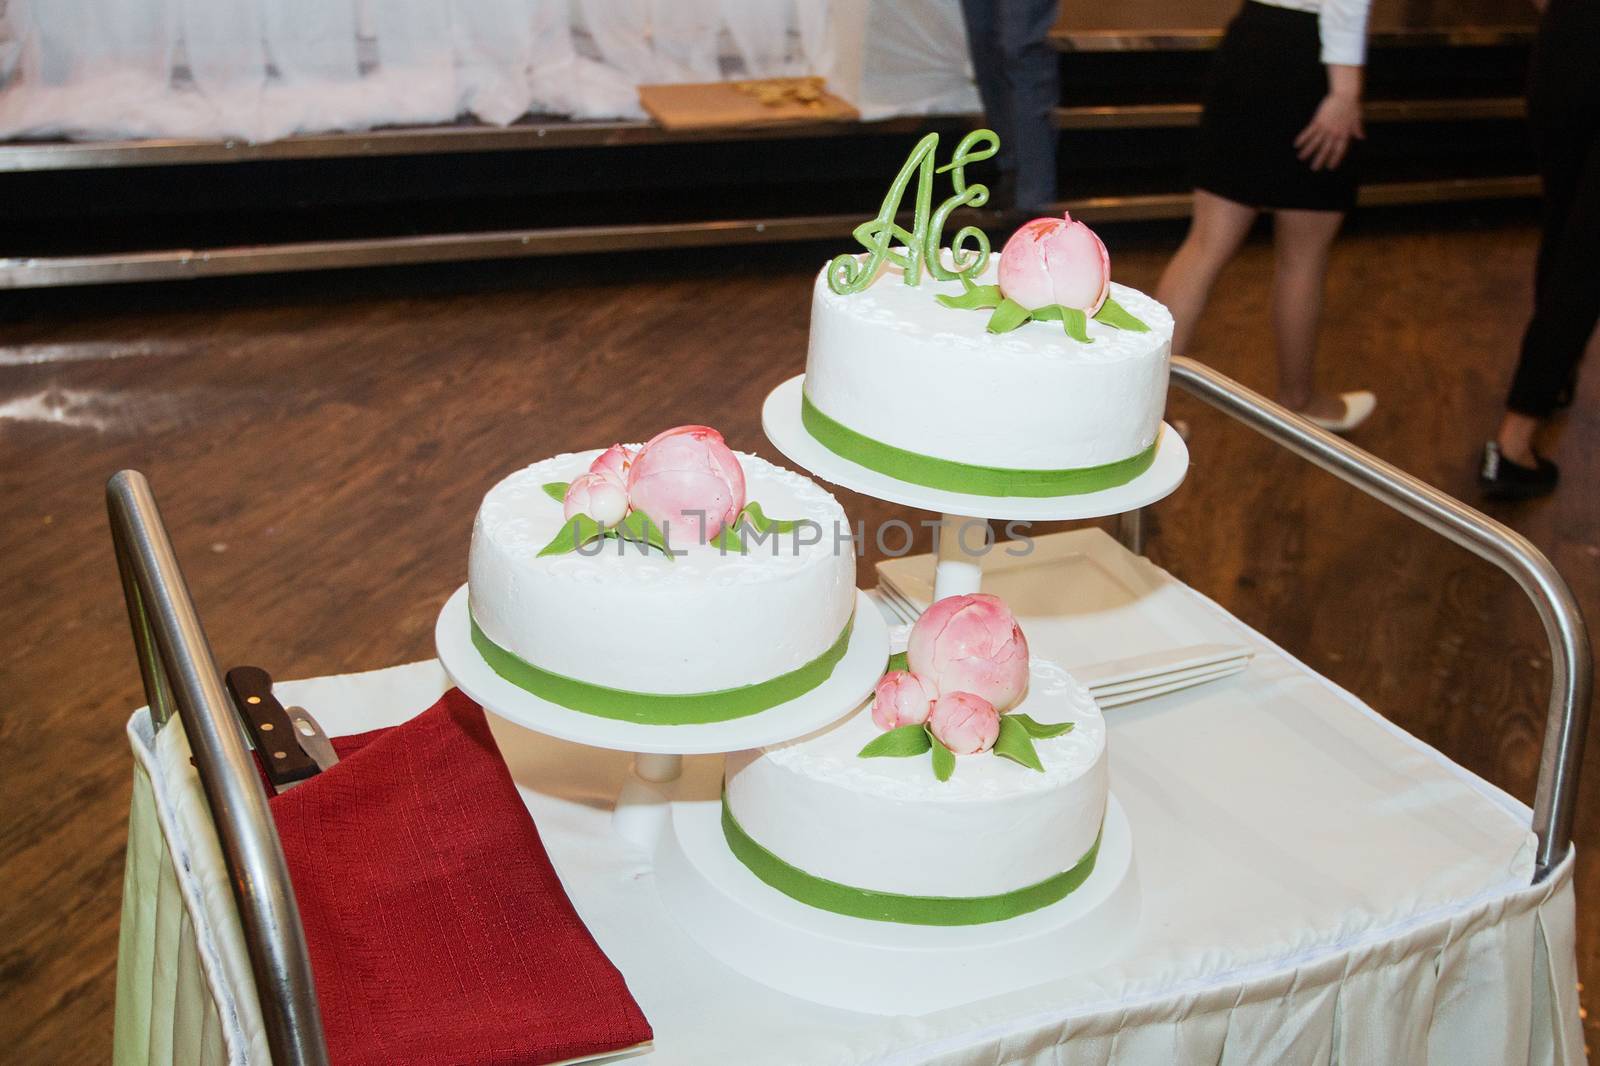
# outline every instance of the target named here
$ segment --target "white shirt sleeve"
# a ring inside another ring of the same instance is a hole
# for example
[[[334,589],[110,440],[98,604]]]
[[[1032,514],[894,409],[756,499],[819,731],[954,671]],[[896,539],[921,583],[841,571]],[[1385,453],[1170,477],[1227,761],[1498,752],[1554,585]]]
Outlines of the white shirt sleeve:
[[[1323,0],[1319,15],[1319,26],[1321,45],[1321,62],[1330,64],[1364,66],[1366,46],[1366,27],[1371,0]]]

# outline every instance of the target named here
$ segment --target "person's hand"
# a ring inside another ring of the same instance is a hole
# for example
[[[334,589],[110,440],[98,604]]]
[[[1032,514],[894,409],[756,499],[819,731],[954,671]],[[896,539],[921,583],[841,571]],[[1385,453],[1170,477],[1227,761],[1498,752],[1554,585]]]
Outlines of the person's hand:
[[[1296,138],[1294,143],[1299,159],[1307,163],[1313,171],[1336,168],[1346,156],[1352,138],[1365,139],[1359,95],[1335,92],[1325,97],[1308,125]]]

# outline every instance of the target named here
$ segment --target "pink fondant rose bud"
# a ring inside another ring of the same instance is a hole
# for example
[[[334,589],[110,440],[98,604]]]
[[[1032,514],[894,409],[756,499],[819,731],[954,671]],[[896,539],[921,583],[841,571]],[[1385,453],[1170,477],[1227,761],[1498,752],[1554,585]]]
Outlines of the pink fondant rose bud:
[[[991,749],[999,735],[1000,715],[993,705],[981,697],[969,692],[957,691],[940,696],[933,704],[927,723],[934,736],[952,752],[959,755],[979,753]]]
[[[625,489],[628,481],[630,467],[638,453],[638,448],[629,448],[619,443],[605,450],[591,464],[589,471],[610,477]]]
[[[885,674],[878,683],[871,712],[873,720],[882,730],[887,731],[907,725],[917,725],[926,722],[930,713],[932,694],[915,674],[905,671],[892,671]]]
[[[1029,669],[1028,643],[1010,610],[998,597],[982,593],[947,597],[933,604],[918,620],[911,630],[907,652],[910,669],[939,694],[962,692],[975,694],[1002,712],[1019,703],[1027,688]]]
[[[745,479],[740,463],[716,430],[703,426],[684,426],[664,431],[644,445],[629,467],[628,493],[631,504],[664,529],[670,528],[669,536],[714,538],[726,526],[733,523],[745,506]]]
[[[628,510],[628,497],[625,489],[608,475],[589,472],[580,475],[570,483],[564,497],[563,510],[565,520],[569,522],[578,514],[586,515],[602,526],[614,526],[624,518]]]
[[[998,283],[1003,295],[1030,310],[1056,305],[1082,310],[1091,316],[1099,310],[1109,292],[1109,256],[1102,242],[1090,228],[1064,214],[1062,218],[1039,218],[1022,225],[1004,246],[998,270]]]

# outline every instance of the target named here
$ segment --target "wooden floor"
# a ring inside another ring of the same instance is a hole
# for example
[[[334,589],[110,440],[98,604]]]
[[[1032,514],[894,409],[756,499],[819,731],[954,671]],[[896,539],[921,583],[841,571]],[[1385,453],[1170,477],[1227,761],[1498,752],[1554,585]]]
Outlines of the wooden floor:
[[[14,1063],[102,1063],[108,1060],[129,756],[122,726],[141,695],[106,531],[101,485],[117,468],[139,467],[153,480],[220,663],[261,662],[282,678],[367,669],[429,656],[435,612],[464,578],[469,529],[480,494],[511,468],[556,451],[636,438],[677,422],[713,422],[739,447],[773,455],[759,428],[760,399],[803,365],[811,278],[827,248],[464,268],[400,275],[266,279],[217,287],[60,294],[42,304],[6,304],[0,322],[0,627],[6,635],[0,660],[0,1046]],[[1534,614],[1507,578],[1180,396],[1169,413],[1191,423],[1193,466],[1187,485],[1158,509],[1152,557],[1428,742],[1522,798],[1531,798],[1548,683],[1548,659]],[[1382,404],[1356,442],[1470,501],[1475,452],[1493,420],[1528,306],[1535,231],[1525,218],[1371,220],[1336,249],[1325,331],[1325,384],[1376,388]],[[1591,371],[1556,448],[1567,482],[1554,500],[1493,510],[1548,551],[1600,623],[1600,372]],[[1193,354],[1254,385],[1270,388],[1269,247],[1256,242],[1226,274]],[[1580,966],[1589,981],[1600,980],[1600,743],[1590,743],[1579,832]],[[1119,281],[1150,289],[1177,233],[1106,231]],[[900,512],[847,494],[845,508],[871,522]]]

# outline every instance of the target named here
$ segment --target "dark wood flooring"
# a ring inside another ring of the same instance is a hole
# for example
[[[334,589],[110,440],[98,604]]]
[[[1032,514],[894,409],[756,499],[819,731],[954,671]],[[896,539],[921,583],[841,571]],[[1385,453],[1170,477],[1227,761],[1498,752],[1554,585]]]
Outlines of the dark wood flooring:
[[[0,307],[0,673],[0,1057],[19,1063],[100,1063],[108,1058],[129,765],[123,722],[142,698],[106,531],[101,485],[115,469],[135,466],[150,475],[221,663],[260,662],[284,678],[373,668],[431,655],[435,613],[464,577],[469,528],[479,496],[506,471],[551,452],[638,437],[679,422],[713,422],[739,447],[773,455],[758,426],[761,398],[803,365],[811,276],[829,248],[463,267],[409,274],[271,279],[206,287],[61,293]],[[1191,422],[1193,468],[1186,486],[1157,509],[1151,556],[1419,736],[1516,795],[1531,799],[1548,682],[1548,659],[1533,610],[1498,572],[1181,396],[1169,414]],[[1535,231],[1525,218],[1452,216],[1370,222],[1337,246],[1328,301],[1323,378],[1330,387],[1375,387],[1382,403],[1357,443],[1471,500],[1475,451],[1492,424],[1529,302]],[[1565,468],[1564,490],[1546,502],[1492,509],[1549,553],[1600,622],[1600,503],[1596,499],[1600,372],[1591,371],[1553,451]],[[1269,245],[1255,242],[1225,274],[1193,354],[1250,384],[1270,388]],[[1580,818],[1580,969],[1600,980],[1599,743],[1591,743]],[[1108,232],[1118,280],[1150,289],[1178,232]],[[900,512],[847,494],[846,509],[870,521]]]

